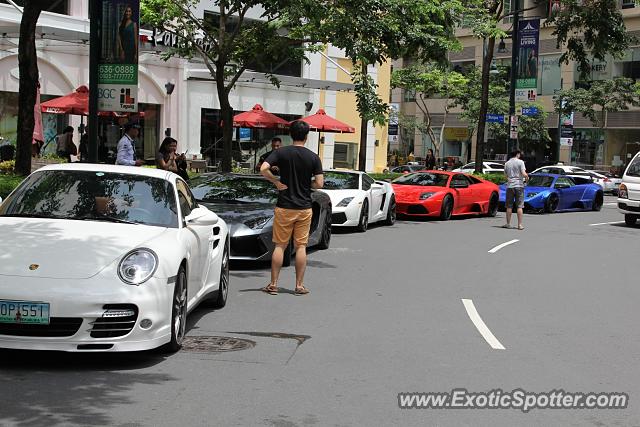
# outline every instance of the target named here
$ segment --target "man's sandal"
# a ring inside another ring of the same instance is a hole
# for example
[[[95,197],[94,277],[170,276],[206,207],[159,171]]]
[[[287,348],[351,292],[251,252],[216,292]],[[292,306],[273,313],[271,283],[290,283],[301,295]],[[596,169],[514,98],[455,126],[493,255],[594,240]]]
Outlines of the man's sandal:
[[[261,291],[262,291],[271,295],[277,295],[278,293],[278,287],[271,284],[270,284],[261,289]]]
[[[309,293],[310,291],[306,288],[303,286],[299,286],[301,287],[296,287],[294,293],[297,295],[304,295]]]

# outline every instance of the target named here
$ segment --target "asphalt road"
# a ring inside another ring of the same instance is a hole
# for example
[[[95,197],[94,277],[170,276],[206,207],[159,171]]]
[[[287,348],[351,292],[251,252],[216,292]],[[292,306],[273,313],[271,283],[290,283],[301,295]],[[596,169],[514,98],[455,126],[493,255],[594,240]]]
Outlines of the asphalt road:
[[[154,353],[115,355],[75,355],[16,352],[0,352],[0,426],[55,426],[293,426],[498,425],[640,425],[640,341],[638,335],[640,290],[636,268],[640,230],[617,224],[590,225],[623,220],[611,204],[599,212],[525,216],[525,231],[500,229],[505,216],[448,221],[400,221],[393,227],[374,227],[366,233],[335,233],[330,250],[311,252],[306,283],[312,293],[302,297],[285,292],[273,297],[257,291],[268,282],[268,267],[234,266],[228,307],[218,311],[200,309],[191,314],[189,337],[236,337],[253,341],[254,347],[234,352],[182,351],[169,357]],[[480,393],[499,388],[540,392],[558,389],[575,392],[628,392],[629,408],[617,410],[535,409],[527,413],[514,409],[399,409],[398,392],[448,392],[457,387]],[[462,300],[470,300],[489,330],[504,349],[493,349],[472,321]],[[283,271],[281,286],[293,289],[293,267]],[[516,238],[517,242],[489,254],[490,249]]]

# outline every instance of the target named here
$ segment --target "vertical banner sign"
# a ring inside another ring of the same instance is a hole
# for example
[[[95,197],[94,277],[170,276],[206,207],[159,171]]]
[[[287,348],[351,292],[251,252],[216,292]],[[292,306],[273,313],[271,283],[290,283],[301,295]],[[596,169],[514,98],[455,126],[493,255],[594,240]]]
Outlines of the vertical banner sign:
[[[518,44],[519,52],[517,68],[516,89],[516,102],[536,102],[537,94],[538,64],[540,21],[538,19],[520,21],[518,31]]]
[[[101,41],[98,70],[98,111],[129,112],[137,112],[138,84],[139,0],[104,0],[95,3],[101,6]]]

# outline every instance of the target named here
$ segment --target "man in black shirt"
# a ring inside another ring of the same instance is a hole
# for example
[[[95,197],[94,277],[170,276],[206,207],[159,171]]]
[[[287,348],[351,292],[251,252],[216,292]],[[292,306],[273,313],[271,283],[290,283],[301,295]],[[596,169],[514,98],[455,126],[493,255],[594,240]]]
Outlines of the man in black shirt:
[[[276,150],[282,146],[282,140],[278,137],[274,137],[271,141],[271,150],[261,155],[256,166],[256,172],[260,172],[260,169],[265,160]],[[276,166],[272,166],[271,170],[274,174],[278,175],[278,169]]]
[[[291,124],[290,131],[293,141],[293,145],[274,150],[261,166],[261,173],[271,182],[275,185],[279,192],[275,212],[273,228],[273,240],[275,247],[272,257],[271,280],[270,284],[261,290],[273,295],[277,294],[279,274],[282,266],[284,253],[292,237],[296,251],[295,261],[296,277],[295,294],[300,295],[309,293],[304,284],[304,275],[306,267],[306,247],[308,242],[312,213],[311,188],[318,189],[323,187],[324,181],[322,165],[319,157],[313,152],[304,146],[309,132],[309,125],[302,121],[297,121]],[[274,176],[270,169],[274,166],[279,168],[280,180]]]

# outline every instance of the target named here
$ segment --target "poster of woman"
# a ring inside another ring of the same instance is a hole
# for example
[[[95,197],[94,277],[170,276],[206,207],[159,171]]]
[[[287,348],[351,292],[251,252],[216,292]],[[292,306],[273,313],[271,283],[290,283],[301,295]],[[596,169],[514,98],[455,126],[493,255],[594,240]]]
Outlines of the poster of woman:
[[[120,3],[116,8],[118,10],[122,10],[120,22],[116,36],[116,41],[115,45],[117,50],[116,58],[118,63],[131,64],[137,63],[138,53],[138,24],[135,19],[133,9],[129,4],[125,4],[124,9]]]

